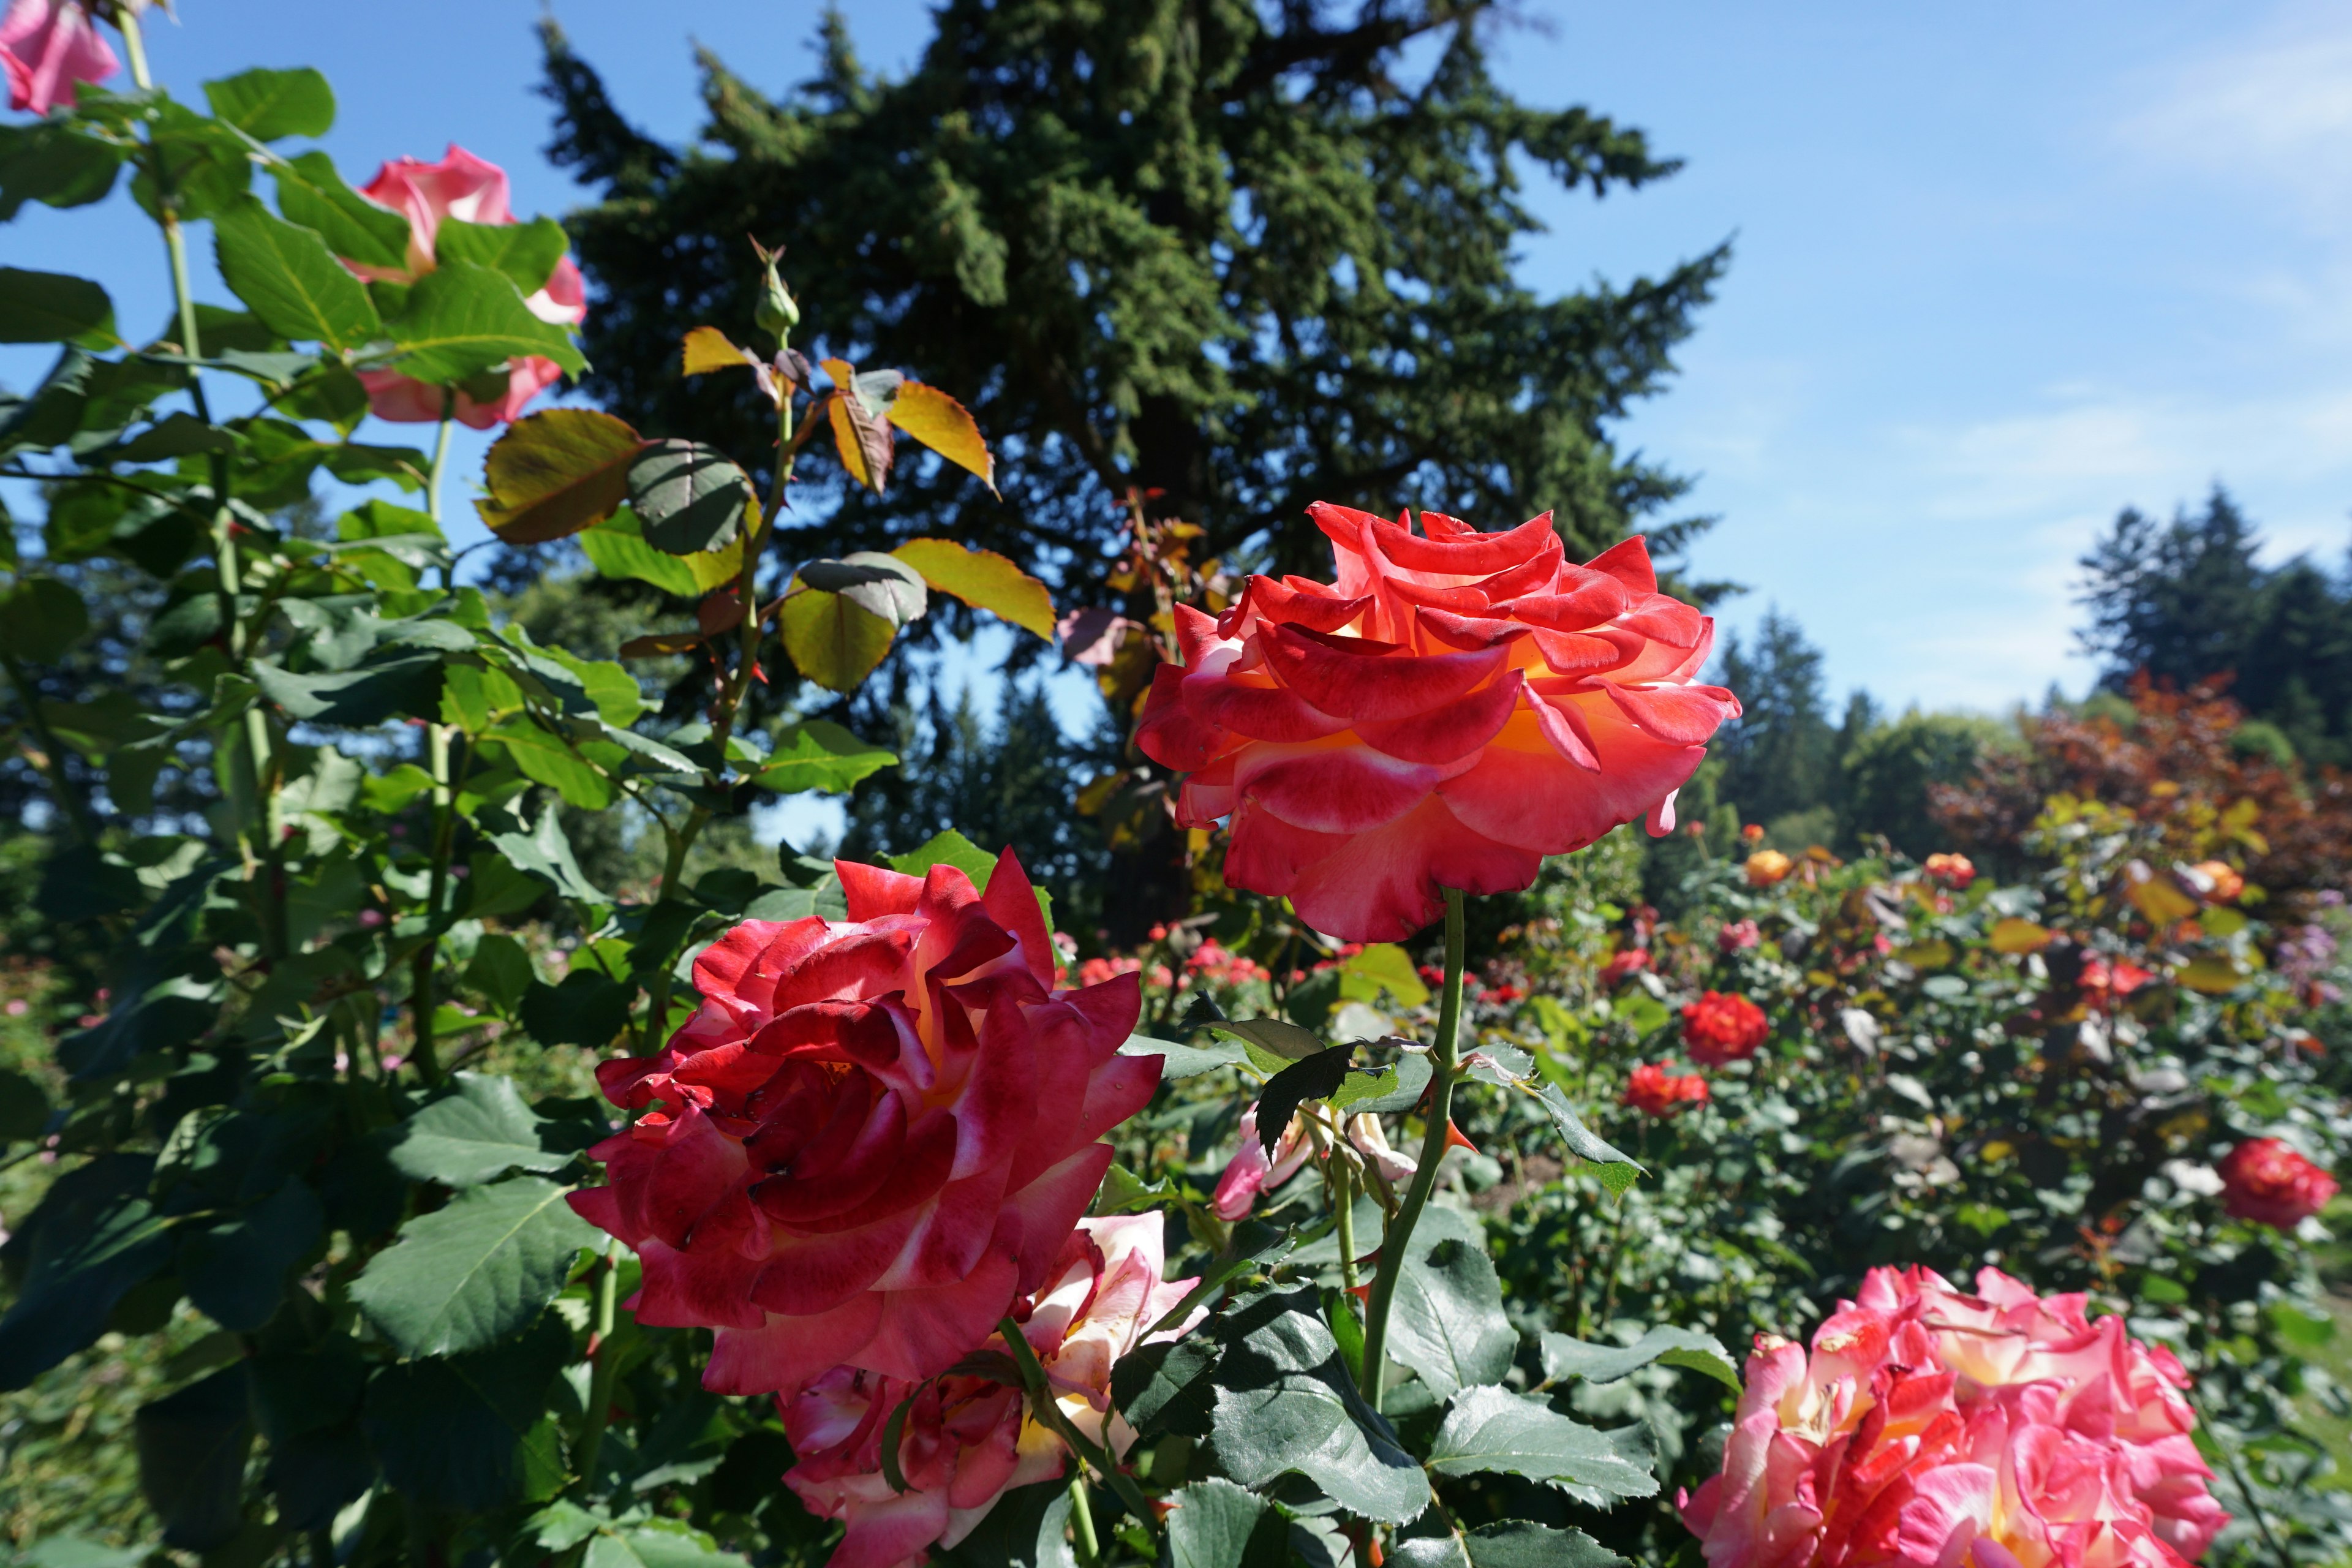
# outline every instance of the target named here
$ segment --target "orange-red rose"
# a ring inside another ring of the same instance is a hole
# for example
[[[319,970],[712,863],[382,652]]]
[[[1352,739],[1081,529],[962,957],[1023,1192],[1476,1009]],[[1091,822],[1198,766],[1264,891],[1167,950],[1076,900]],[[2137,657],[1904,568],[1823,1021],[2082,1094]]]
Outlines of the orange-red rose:
[[[1769,1022],[1762,1009],[1744,995],[1709,991],[1682,1010],[1684,1040],[1693,1060],[1701,1066],[1718,1067],[1753,1056],[1769,1036]]]
[[[1790,875],[1794,864],[1790,858],[1783,852],[1773,849],[1760,849],[1747,858],[1744,868],[1746,877],[1750,885],[1760,888],[1777,884]]]
[[[1308,925],[1340,938],[1393,942],[1415,932],[1441,912],[1443,888],[1486,894],[1528,887],[1544,856],[1572,850],[1639,816],[1658,835],[1673,827],[1673,796],[1703,759],[1705,742],[1740,709],[1729,691],[1696,681],[1711,647],[1712,621],[1659,591],[1643,542],[1629,539],[1582,567],[1567,562],[1548,514],[1507,532],[1481,533],[1450,516],[1423,511],[1420,531],[1355,510],[1318,502],[1308,512],[1334,544],[1336,582],[1252,576],[1238,602],[1216,618],[1179,605],[1175,626],[1185,661],[1158,670],[1137,739],[1152,759],[1186,773],[1176,816],[1188,827],[1232,821],[1224,873],[1229,885],[1287,898]]]
[[[2241,1142],[2215,1167],[2223,1181],[2222,1203],[2226,1211],[2233,1216],[2286,1230],[2292,1229],[2304,1218],[2318,1214],[2337,1193],[2339,1184],[2330,1174],[2278,1139],[2258,1138]]]
[[[694,966],[702,1005],[657,1057],[604,1062],[598,1080],[616,1105],[663,1105],[591,1152],[606,1163],[610,1184],[572,1193],[573,1208],[638,1251],[645,1280],[632,1310],[646,1324],[716,1330],[705,1385],[722,1393],[787,1392],[837,1363],[913,1381],[938,1374],[984,1341],[1018,1295],[1036,1289],[1098,1185],[1113,1152],[1099,1138],[1150,1099],[1160,1061],[1117,1054],[1139,1017],[1140,991],[1132,974],[1079,991],[1051,991],[1055,956],[1029,881],[1008,852],[981,894],[958,869],[934,866],[924,879],[840,862],[848,921],[746,921],[707,950]]]
[[[1697,1075],[1671,1076],[1661,1064],[1641,1064],[1633,1069],[1621,1101],[1655,1118],[1670,1115],[1684,1103],[1706,1103],[1710,1095],[1706,1080]]]
[[[1968,857],[1958,853],[1936,853],[1928,856],[1924,863],[1924,870],[1928,879],[1955,890],[1963,889],[1972,883],[1977,870]]]

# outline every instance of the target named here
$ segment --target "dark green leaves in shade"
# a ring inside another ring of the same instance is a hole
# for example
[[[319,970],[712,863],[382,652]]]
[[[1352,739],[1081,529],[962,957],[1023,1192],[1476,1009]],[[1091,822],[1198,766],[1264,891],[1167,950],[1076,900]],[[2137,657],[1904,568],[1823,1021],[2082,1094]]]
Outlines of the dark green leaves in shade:
[[[492,1508],[515,1495],[528,1458],[533,1470],[541,1468],[541,1456],[526,1456],[525,1448],[554,1447],[553,1433],[542,1421],[550,1384],[573,1353],[572,1338],[558,1318],[541,1316],[520,1339],[467,1354],[384,1366],[373,1376],[365,1394],[364,1426],[390,1485],[427,1503],[468,1509]]]
[[[1173,1510],[1167,1517],[1165,1568],[1282,1568],[1288,1560],[1288,1521],[1267,1500],[1222,1478],[1211,1478],[1187,1485],[1167,1500]]]
[[[113,334],[113,309],[106,290],[94,281],[68,275],[0,266],[0,343],[62,342],[92,340],[87,346],[101,346]]]
[[[407,292],[404,306],[390,324],[392,339],[399,351],[398,369],[425,382],[450,385],[518,357],[543,357],[576,374],[586,363],[563,330],[532,314],[512,280],[494,268],[462,260],[446,260],[417,280]]]
[[[749,477],[718,450],[688,440],[666,439],[648,442],[631,462],[626,474],[627,500],[640,520],[645,542],[673,555],[686,555],[721,548],[735,539],[757,497]]]
[[[1505,1472],[1555,1485],[1583,1500],[1605,1507],[1618,1500],[1655,1495],[1658,1488],[1647,1443],[1638,1425],[1604,1431],[1583,1425],[1556,1412],[1539,1396],[1518,1394],[1497,1385],[1465,1388],[1454,1396],[1432,1443],[1427,1465],[1435,1473],[1451,1476],[1480,1472]]]
[[[64,121],[46,121],[27,125],[0,126],[0,223],[12,219],[26,201],[37,201],[55,207],[69,207],[99,201],[111,190],[123,157],[123,148],[83,132]]]
[[[1431,1536],[1391,1542],[1387,1560],[1402,1568],[1621,1568],[1625,1561],[1580,1531],[1557,1529],[1517,1518],[1486,1525],[1460,1535]]]
[[[1549,1331],[1541,1335],[1540,1346],[1546,1382],[1561,1382],[1574,1377],[1596,1384],[1616,1381],[1642,1366],[1660,1363],[1701,1372],[1737,1392],[1743,1385],[1739,1371],[1717,1341],[1701,1331],[1664,1325],[1651,1329],[1630,1346],[1591,1343]]]
[[[1498,1277],[1485,1250],[1480,1226],[1432,1206],[1412,1237],[1406,1263],[1398,1279],[1388,1343],[1389,1357],[1415,1373],[1440,1400],[1465,1387],[1500,1381],[1511,1365],[1518,1338],[1504,1312]]]
[[[300,1181],[288,1181],[261,1203],[208,1226],[186,1228],[180,1241],[178,1258],[181,1283],[191,1302],[226,1329],[245,1333],[260,1329],[275,1314],[283,1299],[289,1275],[311,1256],[324,1237],[324,1215],[318,1197]]]
[[[37,1208],[0,1250],[17,1296],[0,1323],[0,1389],[14,1390],[95,1341],[106,1328],[108,1316],[126,1293],[168,1265],[173,1252],[169,1229],[145,1196],[151,1162],[142,1156],[104,1155],[60,1177]]]
[[[215,216],[215,250],[223,277],[233,292],[270,329],[289,340],[319,342],[338,350],[354,349],[383,336],[384,329],[364,285],[339,262],[318,232],[278,218],[256,199],[245,195]]]
[[[163,1527],[163,1542],[180,1551],[204,1552],[226,1545],[243,1528],[242,1484],[255,1430],[250,1420],[247,1369],[241,1363],[232,1364],[138,1410],[133,1424],[142,1489]]]
[[[523,1027],[541,1044],[600,1049],[610,1043],[626,1023],[635,991],[592,968],[575,967],[557,986],[533,981],[525,991],[519,1013]]]
[[[462,1072],[455,1075],[450,1089],[404,1121],[388,1151],[393,1165],[410,1179],[464,1188],[488,1184],[514,1169],[545,1173],[561,1169],[572,1157],[568,1150],[546,1147],[541,1137],[548,1123],[524,1103],[511,1078]],[[475,968],[482,967],[485,953],[477,952]],[[507,946],[520,951],[511,938],[500,938]],[[486,950],[493,939],[484,937]]]
[[[537,1177],[524,1176],[462,1191],[443,1208],[416,1216],[402,1227],[396,1245],[373,1258],[351,1288],[352,1299],[380,1331],[406,1356],[438,1355],[479,1349],[509,1337],[533,1321],[561,1289],[580,1249],[599,1236],[564,1203],[565,1188]]]
[[[1228,1476],[1243,1486],[1260,1489],[1286,1472],[1299,1471],[1339,1505],[1367,1519],[1400,1524],[1419,1516],[1431,1499],[1428,1481],[1384,1419],[1364,1404],[1342,1363],[1336,1342],[1320,1317],[1318,1294],[1310,1288],[1291,1292],[1260,1294],[1232,1308],[1214,1330],[1226,1349],[1213,1373],[1213,1442]]]
[[[79,595],[68,584],[48,576],[24,576],[0,596],[0,653],[15,660],[45,663],[59,658],[89,628],[89,616]]]
[[[257,141],[268,142],[289,136],[320,137],[332,126],[336,107],[333,92],[326,78],[314,68],[303,68],[289,69],[255,68],[204,84],[204,92],[215,115]]]
[[[1354,1047],[1343,1046],[1318,1052],[1282,1068],[1261,1089],[1256,1113],[1256,1133],[1266,1152],[1271,1154],[1300,1104],[1307,1100],[1327,1098],[1336,1091],[1347,1077]]]
[[[1066,1537],[1071,1494],[1067,1481],[1056,1479],[1015,1489],[1003,1494],[971,1533],[954,1548],[932,1552],[931,1560],[942,1568],[1076,1568],[1076,1559]]]

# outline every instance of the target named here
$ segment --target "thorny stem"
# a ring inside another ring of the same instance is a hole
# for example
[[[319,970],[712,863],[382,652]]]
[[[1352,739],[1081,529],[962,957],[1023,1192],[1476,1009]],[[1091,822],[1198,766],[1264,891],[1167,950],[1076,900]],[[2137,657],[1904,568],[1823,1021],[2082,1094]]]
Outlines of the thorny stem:
[[[598,1282],[590,1352],[592,1364],[589,1393],[577,1447],[579,1477],[583,1486],[593,1483],[609,1417],[613,1384],[616,1377],[619,1359],[609,1343],[616,1322],[620,1243],[616,1240],[607,1245]]]
[[[1458,1073],[1457,1058],[1466,938],[1464,895],[1459,889],[1445,889],[1444,966],[1439,1021],[1431,1054],[1433,1066],[1424,1135],[1415,1173],[1397,1215],[1384,1230],[1379,1268],[1368,1306],[1360,1388],[1375,1412],[1381,1409],[1383,1391],[1387,1329],[1396,1287],[1408,1253],[1411,1237],[1430,1194],[1448,1144],[1451,1098]]]
[[[1031,1413],[1110,1486],[1136,1519],[1149,1528],[1154,1517],[1139,1489],[1101,1447],[1073,1427],[1055,1401],[1043,1369],[1018,1325],[1009,1315],[1000,1321],[999,1329],[1024,1381]]]

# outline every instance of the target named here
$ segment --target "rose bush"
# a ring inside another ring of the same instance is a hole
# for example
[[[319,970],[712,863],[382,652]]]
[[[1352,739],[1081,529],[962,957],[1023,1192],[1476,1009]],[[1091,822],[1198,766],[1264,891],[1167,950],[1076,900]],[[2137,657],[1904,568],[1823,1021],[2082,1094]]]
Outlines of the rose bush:
[[[1582,847],[1620,824],[1643,817],[1660,834],[1673,826],[1673,796],[1703,759],[1705,743],[1739,707],[1729,692],[1697,681],[1712,645],[1712,621],[1660,591],[1643,542],[1633,539],[1581,566],[1568,563],[1548,514],[1507,532],[1482,533],[1446,515],[1423,511],[1421,531],[1350,509],[1318,502],[1309,513],[1333,545],[1335,582],[1253,576],[1234,605],[1214,618],[1181,604],[1174,611],[1184,663],[1160,667],[1136,738],[1148,756],[1185,774],[1177,819],[1197,828],[1232,818],[1223,874],[1231,886],[1288,898],[1309,926],[1342,940],[1394,941],[1425,927],[1440,911],[1442,888],[1486,894],[1528,887],[1544,857]]]
[[[1037,1289],[1113,1158],[1101,1136],[1149,1101],[1158,1079],[1158,1059],[1118,1055],[1136,1024],[1139,992],[1132,975],[1055,993],[1054,952],[1030,882],[1009,853],[979,893],[957,868],[937,865],[923,878],[842,862],[847,921],[745,921],[707,950],[694,966],[700,1007],[658,1056],[605,1062],[597,1079],[615,1105],[651,1111],[591,1152],[607,1164],[611,1184],[571,1194],[575,1210],[638,1251],[646,1279],[631,1309],[642,1323],[716,1330],[707,1385],[729,1393],[787,1392],[837,1363],[912,1381],[940,1373],[985,1337],[1018,1296]]]

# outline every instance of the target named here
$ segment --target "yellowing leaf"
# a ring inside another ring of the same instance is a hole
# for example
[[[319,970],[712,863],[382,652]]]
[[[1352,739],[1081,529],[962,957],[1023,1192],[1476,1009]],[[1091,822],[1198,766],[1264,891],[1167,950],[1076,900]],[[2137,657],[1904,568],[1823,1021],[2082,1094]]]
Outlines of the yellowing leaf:
[[[683,339],[683,374],[691,376],[725,369],[740,368],[757,362],[747,353],[731,342],[719,329],[705,325],[692,329]]]
[[[1950,942],[1938,939],[1907,945],[1895,951],[1895,958],[1919,969],[1941,969],[1953,962],[1954,952]]]
[[[2241,972],[2226,959],[2209,956],[2197,959],[2178,970],[2175,974],[2176,981],[2187,988],[2209,994],[2221,994],[2235,989],[2245,979]]]
[[[2016,917],[2010,917],[1996,922],[1990,934],[1990,944],[1996,952],[2007,954],[2028,953],[2040,951],[2052,942],[2054,933],[2040,924]]]
[[[971,414],[954,397],[932,386],[909,381],[900,386],[887,413],[889,423],[949,460],[979,476],[994,494],[993,457]]]
[[[490,449],[486,465],[487,495],[475,504],[485,522],[507,543],[537,543],[567,537],[610,517],[624,502],[628,468],[645,444],[634,428],[616,417],[592,410],[558,407],[529,416],[514,423]]]
[[[827,414],[842,464],[854,481],[878,495],[883,493],[893,456],[892,440],[887,425],[874,417],[848,391],[835,391],[826,398]]]
[[[2146,879],[2135,882],[2127,889],[2126,896],[2135,907],[2153,923],[2162,926],[2194,916],[2200,908],[2197,901],[2164,877],[2151,876]]]
[[[888,652],[897,628],[887,620],[860,606],[845,595],[800,585],[784,599],[780,616],[785,649],[802,674],[829,689],[845,693],[855,689]]]
[[[931,588],[951,595],[977,609],[985,610],[1050,642],[1055,637],[1055,615],[1048,591],[1039,580],[1022,572],[1008,558],[991,551],[971,549],[950,540],[918,537],[890,553],[916,570]]]

